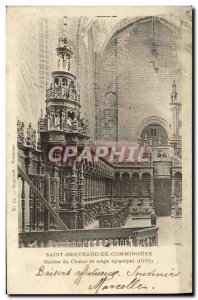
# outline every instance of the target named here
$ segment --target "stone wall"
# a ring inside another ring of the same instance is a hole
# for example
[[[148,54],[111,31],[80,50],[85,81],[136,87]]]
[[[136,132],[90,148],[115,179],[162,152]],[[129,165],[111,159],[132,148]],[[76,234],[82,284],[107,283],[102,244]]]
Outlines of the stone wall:
[[[118,137],[117,132],[118,134],[118,116],[117,111],[118,113],[117,90],[117,39],[113,39],[105,50],[104,54],[100,55],[98,62],[98,70],[97,68],[98,75],[97,80],[98,80],[97,84],[98,88],[96,96],[96,115],[98,119],[96,125],[96,138],[105,140],[110,141],[116,141]]]
[[[178,93],[181,89],[180,67],[179,54],[180,33],[157,20],[156,19],[153,26],[153,20],[149,19],[127,27],[125,30],[119,30],[109,42],[103,53],[101,53],[102,61],[99,71],[100,75],[100,93],[98,93],[98,101],[100,101],[100,113],[101,119],[99,126],[105,123],[109,116],[106,117],[105,110],[105,94],[110,91],[115,93],[117,97],[118,119],[114,116],[114,111],[111,110],[113,121],[111,129],[104,126],[104,131],[100,132],[100,137],[111,140],[115,138],[116,134],[111,134],[118,129],[117,139],[130,141],[136,138],[134,134],[137,130],[138,125],[146,118],[153,116],[161,117],[170,123],[169,105],[172,80],[176,80]],[[96,133],[99,131],[96,127]]]
[[[17,28],[17,37],[18,45],[17,49],[15,49],[17,57],[16,67],[17,71],[16,86],[17,89],[16,100],[18,104],[17,107],[17,117],[27,124],[31,122],[36,126],[37,122],[36,118],[39,116],[41,107],[42,107],[41,103],[39,85],[39,26],[33,20],[24,26],[23,20],[16,24]]]

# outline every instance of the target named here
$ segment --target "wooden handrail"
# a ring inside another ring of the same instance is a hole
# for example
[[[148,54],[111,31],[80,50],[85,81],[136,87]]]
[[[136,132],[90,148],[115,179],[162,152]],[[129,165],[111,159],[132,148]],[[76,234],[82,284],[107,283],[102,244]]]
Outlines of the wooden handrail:
[[[20,167],[19,165],[18,167],[18,171],[19,173],[22,177],[28,184],[30,186],[34,193],[39,199],[43,205],[47,208],[49,212],[53,215],[54,219],[56,222],[60,227],[60,229],[64,230],[68,230],[67,226],[65,225],[58,215],[51,207],[47,201],[39,191],[28,176],[27,175]]]
[[[139,237],[144,238],[152,237],[157,234],[158,227],[135,227],[133,228],[109,228],[87,229],[79,229],[63,231],[64,230],[53,231],[49,231],[46,233],[45,231],[35,232],[29,232],[19,233],[19,237],[21,241],[25,241],[34,242],[35,240],[39,241],[43,241],[52,240],[56,241],[79,240],[77,241],[86,240],[91,240],[114,239],[125,239],[130,237],[133,238]]]

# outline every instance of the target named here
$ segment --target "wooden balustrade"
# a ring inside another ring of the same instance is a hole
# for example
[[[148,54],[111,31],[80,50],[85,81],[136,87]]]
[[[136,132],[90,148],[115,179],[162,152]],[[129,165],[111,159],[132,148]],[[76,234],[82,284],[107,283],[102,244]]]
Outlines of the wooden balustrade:
[[[137,246],[144,246],[142,247],[149,246],[158,246],[158,235],[156,229],[159,229],[155,227],[152,227],[150,228],[138,230],[135,232],[134,233],[134,244]]]
[[[157,227],[138,227],[136,228],[107,228],[103,229],[83,230],[69,230],[44,231],[36,232],[38,231],[27,232],[23,232],[19,233],[19,246],[22,247],[95,247],[102,246],[106,247],[113,246],[133,246],[131,247],[139,246],[143,247],[158,246],[158,237],[157,233],[158,229]]]
[[[18,170],[19,176],[22,181],[21,201],[21,205],[22,213],[21,211],[22,220],[22,224],[21,228],[22,232],[26,231],[27,227],[29,227],[29,231],[36,230],[38,231],[42,229],[45,230],[50,230],[50,223],[56,224],[57,228],[61,228],[62,229],[67,230],[67,228],[56,212],[56,206],[55,208],[50,205],[50,201],[51,201],[49,193],[50,189],[49,182],[49,176],[35,175],[27,176],[25,172],[18,166]],[[26,221],[25,208],[26,203],[25,186],[25,182],[29,187],[29,225]]]
[[[21,199],[22,203],[21,205],[22,211],[21,213],[22,217],[22,223],[21,230],[23,231],[28,230],[30,231],[35,230],[39,231],[40,230],[48,230],[48,229],[44,220],[47,221],[44,215],[46,214],[46,210],[44,206],[39,199],[39,197],[35,195],[31,187],[29,187],[29,192],[27,193],[27,197],[29,193],[29,204],[28,201],[28,197],[26,200],[25,195],[25,190],[26,184],[28,187],[28,185],[25,180],[21,177],[22,185]],[[32,182],[39,192],[44,196],[45,190],[45,176],[41,175],[30,175],[29,177]],[[29,214],[25,213],[25,207],[29,208]],[[47,210],[48,216],[49,214]]]

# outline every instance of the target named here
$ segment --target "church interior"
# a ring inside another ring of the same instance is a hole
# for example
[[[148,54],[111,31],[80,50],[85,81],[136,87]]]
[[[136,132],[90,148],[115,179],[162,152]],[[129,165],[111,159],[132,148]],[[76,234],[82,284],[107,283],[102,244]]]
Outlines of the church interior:
[[[17,54],[17,101],[18,105],[17,120],[19,217],[19,247],[44,247],[58,245],[76,247],[120,245],[143,246],[161,246],[169,244],[182,244],[181,234],[182,210],[182,100],[182,55],[181,51],[183,26],[180,21],[170,16],[150,16],[135,18],[105,17],[70,17],[63,16],[59,18],[40,18],[29,23],[20,30],[20,43]],[[53,164],[47,158],[48,147],[68,145],[84,146],[91,145],[127,145],[134,144],[144,147],[144,156],[148,161],[121,162],[117,160],[110,162],[102,158],[96,163],[70,161],[64,165],[58,162]],[[156,215],[156,224],[151,224],[151,214]]]

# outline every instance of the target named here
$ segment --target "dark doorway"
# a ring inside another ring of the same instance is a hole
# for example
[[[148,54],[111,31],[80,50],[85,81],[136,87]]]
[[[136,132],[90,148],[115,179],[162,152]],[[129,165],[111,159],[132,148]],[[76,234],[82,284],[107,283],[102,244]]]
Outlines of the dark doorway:
[[[154,203],[155,211],[158,216],[170,216],[171,212],[171,179],[155,179],[154,182]]]

